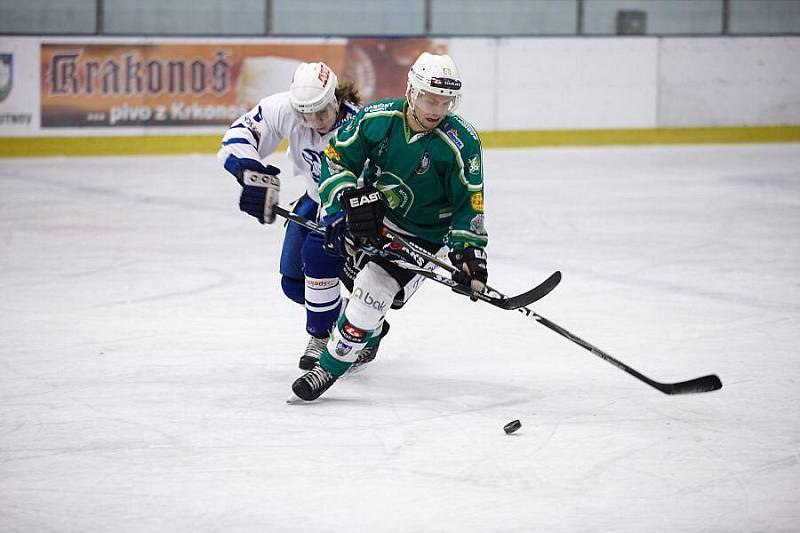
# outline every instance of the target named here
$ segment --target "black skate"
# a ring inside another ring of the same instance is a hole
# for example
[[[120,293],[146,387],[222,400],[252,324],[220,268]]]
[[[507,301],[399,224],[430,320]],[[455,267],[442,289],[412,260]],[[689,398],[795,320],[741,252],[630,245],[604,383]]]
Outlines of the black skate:
[[[324,350],[328,340],[328,337],[322,338],[311,336],[304,353],[300,358],[298,365],[300,369],[308,371],[313,369],[318,362]]]
[[[313,369],[309,371],[295,381],[292,386],[293,393],[302,400],[309,401],[316,400],[323,393],[337,380],[337,377],[327,371],[317,364]]]

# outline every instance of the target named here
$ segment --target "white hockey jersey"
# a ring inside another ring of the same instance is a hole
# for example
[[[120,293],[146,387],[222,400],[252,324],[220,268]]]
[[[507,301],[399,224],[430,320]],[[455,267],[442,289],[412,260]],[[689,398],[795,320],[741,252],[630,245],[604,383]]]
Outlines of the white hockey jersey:
[[[289,147],[288,153],[293,166],[293,174],[303,176],[306,181],[306,189],[309,196],[319,204],[318,186],[320,177],[322,152],[335,131],[339,126],[357,113],[357,107],[349,102],[345,102],[346,114],[328,134],[321,135],[311,128],[305,126],[301,116],[291,107],[288,91],[263,98],[255,107],[236,120],[223,137],[222,146],[217,155],[218,159],[223,165],[230,155],[240,159],[252,159],[263,163],[264,159],[275,151],[283,139],[288,139]],[[286,175],[286,169],[283,169],[282,177]]]

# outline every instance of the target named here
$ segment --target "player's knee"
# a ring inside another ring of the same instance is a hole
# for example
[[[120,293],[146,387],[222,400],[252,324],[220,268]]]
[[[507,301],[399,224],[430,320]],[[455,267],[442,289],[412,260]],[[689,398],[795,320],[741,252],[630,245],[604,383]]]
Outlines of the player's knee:
[[[281,286],[284,293],[291,300],[301,305],[305,303],[304,295],[305,293],[305,284],[304,280],[286,276],[282,276],[281,281]]]
[[[343,261],[341,258],[333,256],[325,252],[323,248],[324,239],[319,235],[313,233],[308,235],[304,242],[301,252],[305,275],[308,277],[319,279],[334,278],[338,278],[341,272]]]
[[[359,328],[370,330],[375,329],[392,304],[394,298],[400,289],[398,282],[382,268],[373,263],[369,263],[355,278],[353,291],[349,300],[346,312],[347,319]]]

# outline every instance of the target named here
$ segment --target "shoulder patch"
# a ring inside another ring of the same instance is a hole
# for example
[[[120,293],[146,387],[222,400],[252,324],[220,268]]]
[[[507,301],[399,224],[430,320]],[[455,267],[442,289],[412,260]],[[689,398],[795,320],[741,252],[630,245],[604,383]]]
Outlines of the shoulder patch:
[[[474,211],[480,213],[484,213],[484,207],[483,196],[481,192],[476,192],[471,195],[470,200],[471,205]]]
[[[472,232],[478,235],[486,235],[486,231],[485,227],[484,216],[483,214],[477,214],[470,222],[470,228]]]
[[[479,174],[481,169],[480,158],[480,154],[475,154],[468,159],[469,173],[474,175]]]
[[[445,133],[450,140],[454,143],[459,150],[464,149],[464,144],[459,137],[456,129],[448,126],[445,130]]]
[[[340,160],[340,155],[337,151],[332,144],[328,144],[325,149],[324,153],[326,157],[331,160],[338,161]]]

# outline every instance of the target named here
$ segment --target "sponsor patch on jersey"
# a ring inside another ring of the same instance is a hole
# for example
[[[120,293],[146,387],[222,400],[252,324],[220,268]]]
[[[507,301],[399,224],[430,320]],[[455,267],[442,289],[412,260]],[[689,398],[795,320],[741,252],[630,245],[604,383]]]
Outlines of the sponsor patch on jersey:
[[[473,210],[479,213],[483,213],[484,207],[483,196],[481,192],[476,192],[471,195],[470,202]]]
[[[463,141],[459,138],[458,133],[454,128],[449,128],[444,131],[449,139],[450,138],[459,150],[463,149],[464,145]]]
[[[464,120],[458,115],[453,115],[453,119],[464,127],[467,131],[473,138],[474,140],[479,141],[479,138],[473,126]]]
[[[478,153],[468,159],[469,171],[470,174],[480,174],[480,157]]]
[[[340,160],[340,155],[337,150],[336,150],[332,144],[328,144],[325,149],[324,152],[325,155],[328,159],[337,161]]]
[[[419,175],[423,174],[427,172],[430,166],[430,156],[427,151],[423,153],[420,161],[415,170],[415,173]]]
[[[484,222],[484,214],[479,214],[474,217],[470,222],[470,228],[473,233],[480,235],[484,235],[486,234]]]
[[[382,111],[386,109],[391,108],[393,102],[376,102],[365,107],[364,109],[365,113],[376,111]]]

